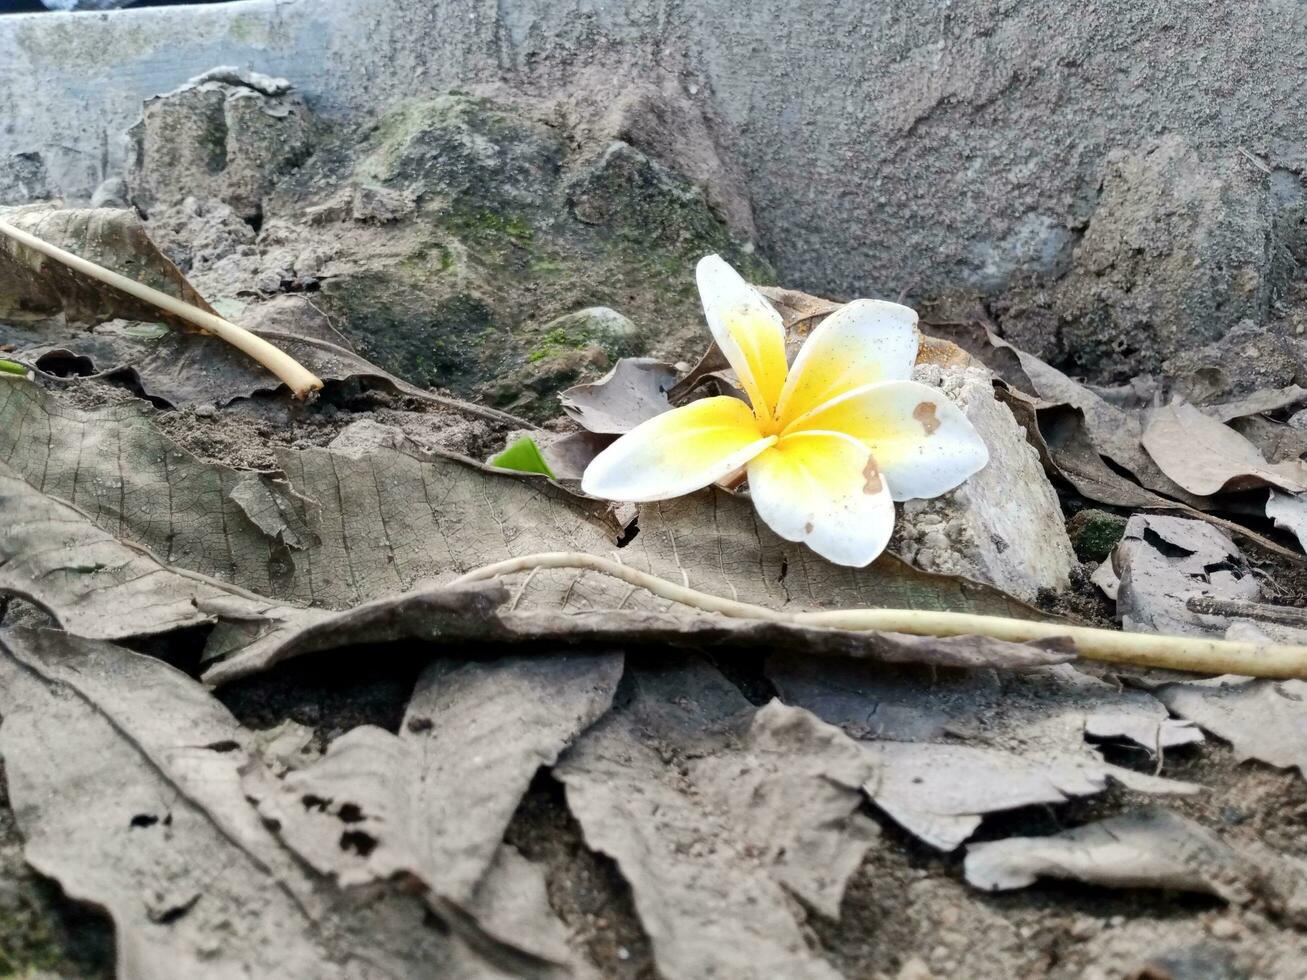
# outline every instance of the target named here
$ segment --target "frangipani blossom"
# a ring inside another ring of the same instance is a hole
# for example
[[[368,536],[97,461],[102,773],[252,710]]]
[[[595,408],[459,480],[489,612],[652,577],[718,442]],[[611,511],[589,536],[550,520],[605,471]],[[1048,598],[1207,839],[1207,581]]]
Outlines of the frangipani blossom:
[[[697,267],[698,286],[710,329],[745,391],[749,403],[725,395],[695,401],[643,422],[596,456],[584,473],[582,489],[593,496],[624,502],[656,501],[691,493],[746,468],[750,495],[761,519],[783,539],[804,543],[833,563],[859,567],[871,563],[886,547],[894,526],[894,501],[934,497],[954,488],[987,464],[988,448],[960,410],[939,391],[910,380],[918,349],[917,314],[901,304],[861,299],[845,305],[824,319],[807,338],[792,364],[787,366],[784,325],[777,311],[719,256],[702,258]]]

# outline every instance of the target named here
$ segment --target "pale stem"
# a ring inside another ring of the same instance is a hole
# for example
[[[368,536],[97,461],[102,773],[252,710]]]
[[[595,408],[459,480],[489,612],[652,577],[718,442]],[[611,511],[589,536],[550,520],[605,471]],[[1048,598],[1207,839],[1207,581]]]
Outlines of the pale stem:
[[[631,568],[609,559],[583,553],[558,552],[528,555],[496,563],[466,573],[451,584],[458,585],[540,569],[571,568],[605,574],[669,600],[701,610],[733,617],[849,631],[885,631],[927,636],[979,635],[1014,642],[1069,639],[1082,658],[1118,664],[1213,674],[1229,674],[1280,679],[1307,678],[1307,645],[1261,644],[1225,640],[1133,633],[1040,621],[952,612],[902,609],[854,609],[790,613],[716,596]]]
[[[23,245],[79,272],[209,331],[249,356],[287,384],[296,398],[303,399],[312,391],[322,388],[324,383],[291,356],[258,336],[216,315],[91,262],[0,220],[0,233]]]

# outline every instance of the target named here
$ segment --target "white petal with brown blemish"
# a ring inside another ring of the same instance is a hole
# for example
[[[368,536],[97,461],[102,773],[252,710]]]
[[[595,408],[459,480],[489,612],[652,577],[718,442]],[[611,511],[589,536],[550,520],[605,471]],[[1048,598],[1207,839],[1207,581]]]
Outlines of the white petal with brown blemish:
[[[894,505],[876,461],[862,443],[843,433],[809,431],[788,436],[755,458],[748,466],[750,492],[760,517],[783,539],[802,542],[833,563],[861,567],[871,562],[883,550],[893,531]]]
[[[936,389],[911,381],[895,381],[858,387],[797,419],[785,429],[786,434],[809,430],[838,431],[853,436],[865,444],[873,454],[895,501],[934,497],[954,488],[987,465],[989,455],[985,444],[961,410]]]

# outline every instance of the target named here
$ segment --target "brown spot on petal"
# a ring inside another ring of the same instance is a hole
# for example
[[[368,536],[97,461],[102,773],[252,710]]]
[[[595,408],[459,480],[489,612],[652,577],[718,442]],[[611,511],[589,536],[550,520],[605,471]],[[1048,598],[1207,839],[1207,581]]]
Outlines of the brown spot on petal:
[[[864,481],[864,494],[873,495],[881,493],[884,487],[879,468],[873,456],[869,458],[863,470]]]
[[[923,401],[913,410],[913,416],[922,426],[927,436],[933,435],[939,428],[941,423],[936,414],[936,404]]]
[[[814,530],[814,524],[810,521],[805,523],[804,528],[804,533],[810,535]]]

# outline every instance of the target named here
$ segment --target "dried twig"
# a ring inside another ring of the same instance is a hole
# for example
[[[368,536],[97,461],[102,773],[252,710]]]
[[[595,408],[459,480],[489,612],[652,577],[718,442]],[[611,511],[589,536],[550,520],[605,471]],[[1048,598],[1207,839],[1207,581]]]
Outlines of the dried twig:
[[[289,386],[295,397],[303,399],[311,392],[322,388],[322,382],[292,357],[260,337],[218,316],[89,261],[0,220],[0,233],[21,244],[78,272],[190,322],[211,333],[250,356]]]
[[[979,635],[1015,642],[1068,638],[1082,658],[1119,664],[1213,674],[1232,674],[1272,678],[1307,678],[1307,645],[1262,644],[1212,639],[1132,633],[1057,623],[963,613],[902,609],[852,609],[811,612],[785,612],[709,594],[625,566],[611,560],[584,553],[558,552],[523,556],[476,569],[453,581],[457,585],[545,568],[571,568],[606,574],[672,601],[729,617],[758,619],[851,631],[885,631],[931,636]]]

